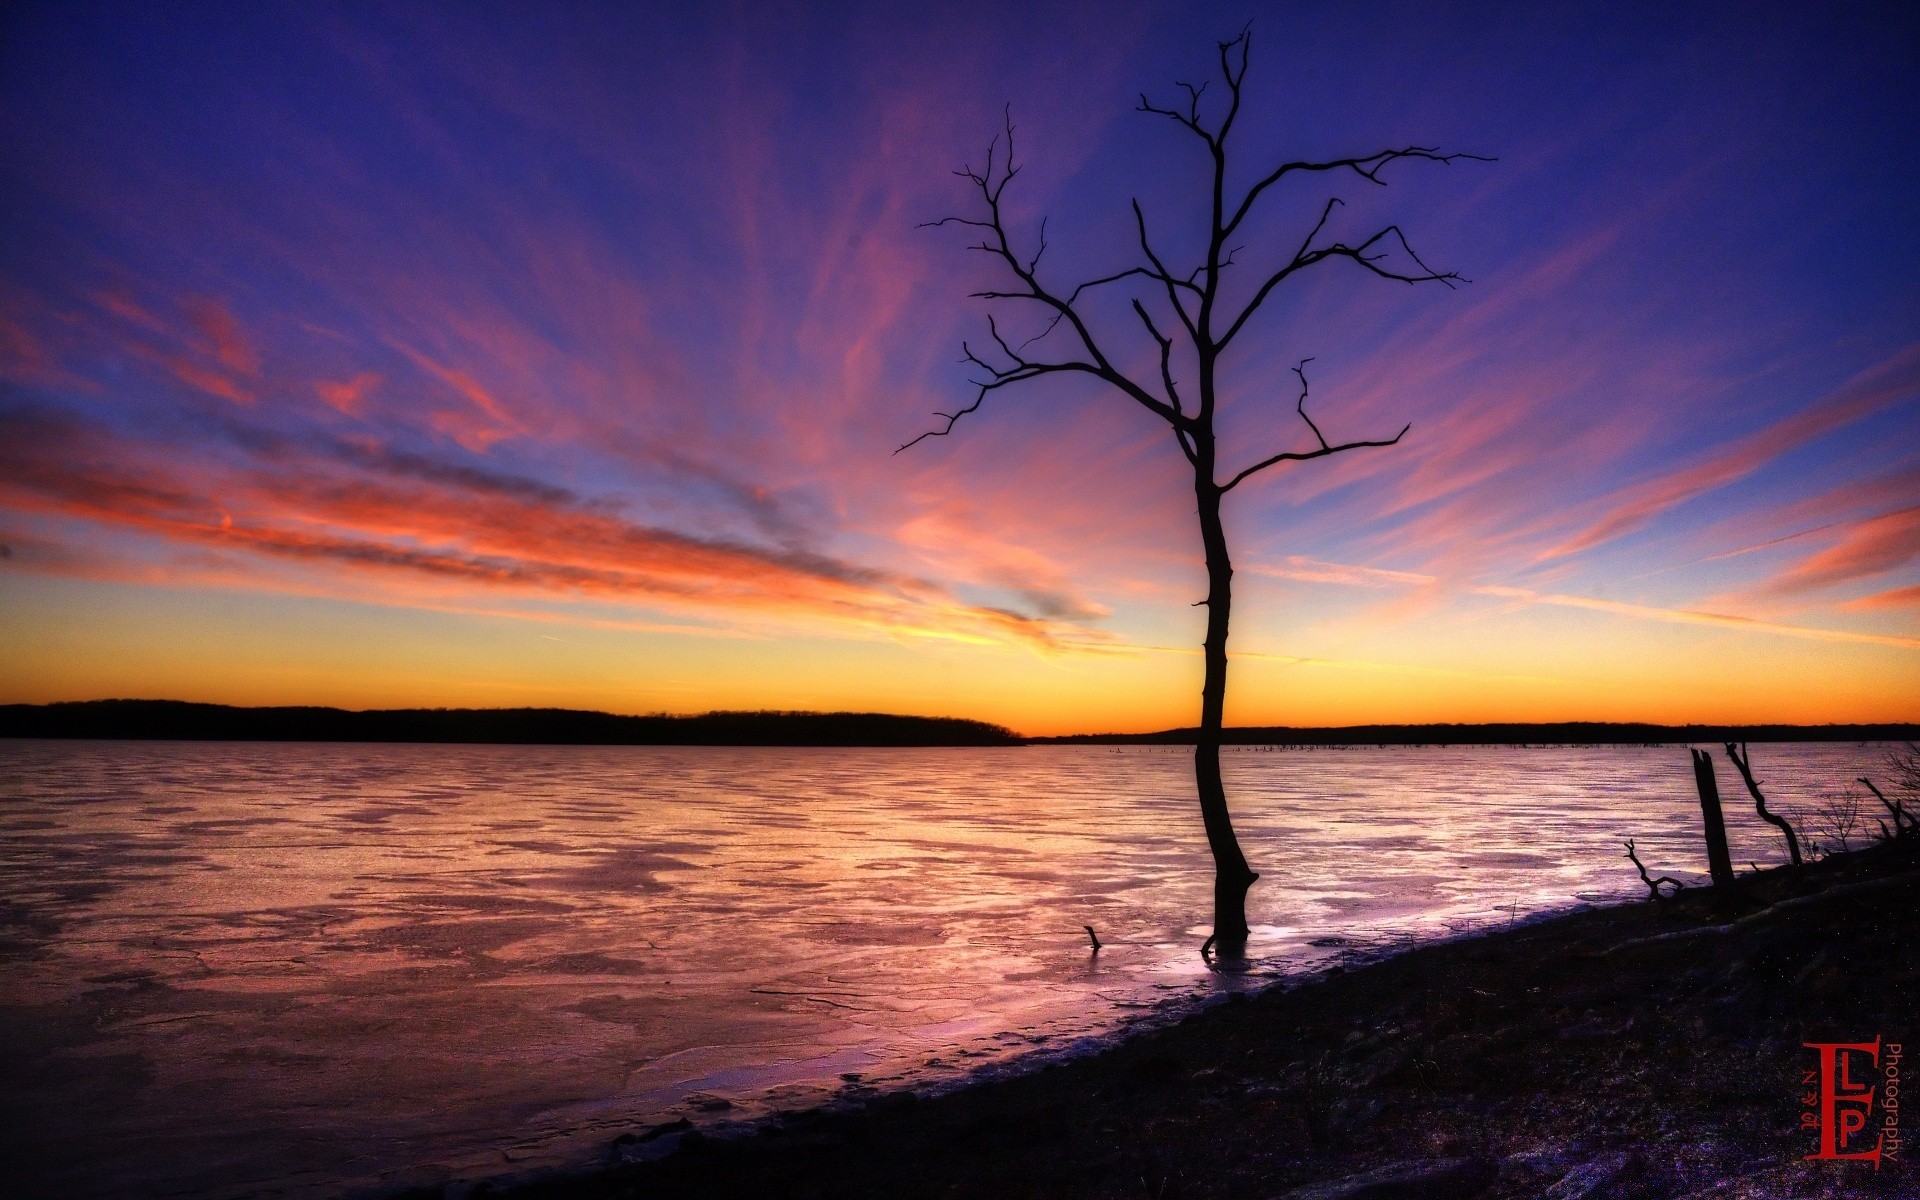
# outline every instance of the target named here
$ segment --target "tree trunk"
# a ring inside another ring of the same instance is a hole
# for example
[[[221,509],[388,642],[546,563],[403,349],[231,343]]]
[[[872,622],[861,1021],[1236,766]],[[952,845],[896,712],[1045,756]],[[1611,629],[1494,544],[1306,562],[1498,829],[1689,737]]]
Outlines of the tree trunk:
[[[1222,783],[1219,757],[1228,666],[1227,645],[1230,618],[1232,569],[1220,516],[1221,493],[1211,479],[1211,462],[1207,460],[1205,473],[1196,476],[1196,489],[1209,584],[1206,602],[1208,617],[1204,651],[1204,674],[1201,721],[1195,749],[1196,784],[1204,826],[1215,867],[1213,939],[1222,957],[1237,957],[1244,949],[1249,932],[1245,908],[1246,893],[1259,876],[1250,870],[1234,833]]]
[[[1692,755],[1704,824],[1704,831],[1712,883],[1717,888],[1730,888],[1735,882],[1712,757],[1709,753],[1693,748]]]

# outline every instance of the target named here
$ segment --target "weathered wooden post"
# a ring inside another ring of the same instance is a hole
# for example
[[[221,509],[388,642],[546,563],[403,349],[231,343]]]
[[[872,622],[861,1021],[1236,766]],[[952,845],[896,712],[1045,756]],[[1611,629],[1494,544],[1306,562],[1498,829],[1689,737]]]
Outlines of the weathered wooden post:
[[[1715,888],[1732,887],[1735,877],[1731,863],[1722,810],[1711,754],[1696,748],[1691,750],[1702,812],[1710,873]]]

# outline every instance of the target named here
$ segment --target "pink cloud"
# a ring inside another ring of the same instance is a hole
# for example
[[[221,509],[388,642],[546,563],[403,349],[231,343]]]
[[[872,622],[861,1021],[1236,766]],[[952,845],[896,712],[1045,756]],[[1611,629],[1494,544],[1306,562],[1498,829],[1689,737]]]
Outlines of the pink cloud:
[[[218,301],[195,296],[182,303],[193,325],[209,344],[214,358],[225,370],[243,377],[256,377],[260,369],[260,355],[227,307]]]
[[[1920,610],[1920,584],[1891,589],[1849,601],[1840,606],[1845,609],[1859,611],[1871,611],[1892,609],[1907,610]]]
[[[319,381],[314,384],[316,392],[324,402],[344,415],[356,417],[363,415],[368,394],[382,381],[383,376],[376,372],[362,372],[342,381]]]
[[[1756,592],[1769,596],[1789,596],[1886,574],[1920,558],[1920,505],[1875,515],[1850,525],[1834,544],[1812,554],[1760,585]]]

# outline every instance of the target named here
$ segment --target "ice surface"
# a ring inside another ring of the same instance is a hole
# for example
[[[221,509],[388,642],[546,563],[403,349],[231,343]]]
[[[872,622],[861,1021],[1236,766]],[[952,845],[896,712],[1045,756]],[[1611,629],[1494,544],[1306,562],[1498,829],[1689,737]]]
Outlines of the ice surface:
[[[0,1146],[31,1194],[321,1195],[601,1161],[617,1135],[673,1119],[732,1120],[881,1085],[932,1085],[1039,1048],[1069,1047],[1156,1006],[1190,1004],[1249,981],[1208,973],[1198,956],[1211,888],[1186,748],[1094,746],[912,750],[0,742]],[[1246,853],[1263,876],[1251,896],[1255,976],[1302,970],[1365,946],[1506,921],[1529,912],[1645,893],[1620,851],[1630,835],[1654,872],[1696,877],[1703,867],[1691,765],[1680,747],[1229,749],[1228,786]],[[1771,799],[1788,813],[1881,763],[1878,747],[1766,745],[1753,752]],[[1780,842],[1721,771],[1736,863],[1778,861]],[[1087,923],[1107,947],[1089,955]]]

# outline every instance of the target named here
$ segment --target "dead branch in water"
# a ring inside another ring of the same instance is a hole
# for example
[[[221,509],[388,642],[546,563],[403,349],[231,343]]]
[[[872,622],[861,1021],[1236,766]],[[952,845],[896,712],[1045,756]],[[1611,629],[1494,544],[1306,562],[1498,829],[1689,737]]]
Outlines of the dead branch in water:
[[[1685,888],[1685,884],[1669,876],[1651,877],[1646,867],[1637,857],[1635,843],[1631,838],[1625,842],[1627,856],[1636,867],[1642,880],[1650,888],[1650,900],[1657,901],[1671,897],[1667,894],[1663,894],[1660,890],[1661,884],[1672,885],[1674,895]]]

